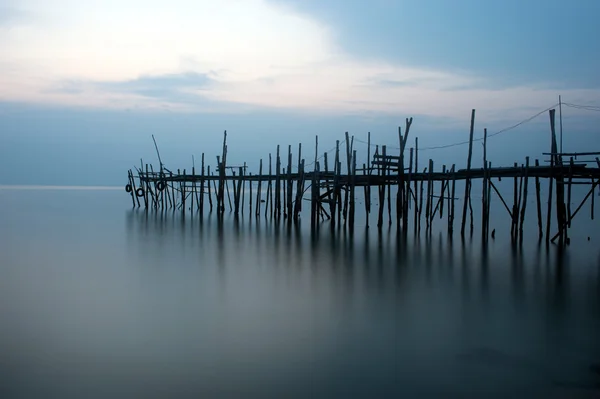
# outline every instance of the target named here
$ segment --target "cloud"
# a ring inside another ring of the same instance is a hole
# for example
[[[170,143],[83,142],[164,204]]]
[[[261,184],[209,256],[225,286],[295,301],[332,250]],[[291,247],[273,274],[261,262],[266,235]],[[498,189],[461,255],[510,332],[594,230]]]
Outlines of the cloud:
[[[213,80],[208,74],[204,74],[193,72],[186,72],[184,73],[157,75],[148,75],[139,77],[134,79],[118,81],[78,81],[70,80],[62,81],[55,87],[49,90],[51,92],[76,95],[84,93],[89,90],[100,91],[133,95],[170,102],[179,102],[190,98],[191,92],[196,92],[208,88]]]
[[[5,6],[0,4],[0,27],[12,25],[24,20],[28,14],[17,8],[9,6]]]
[[[397,62],[353,56],[341,51],[332,28],[288,7],[281,7],[262,0],[173,0],[166,2],[155,0],[108,0],[98,3],[63,0],[20,0],[24,10],[36,9],[36,25],[9,30],[2,38],[3,51],[0,56],[0,100],[106,108],[139,108],[176,110],[184,112],[245,110],[258,107],[305,111],[314,113],[412,115],[425,115],[463,119],[471,108],[482,109],[478,114],[498,118],[507,110],[525,115],[531,105],[542,109],[552,104],[559,94],[556,86],[534,87],[525,85],[495,86],[485,77],[463,71],[410,67]],[[598,90],[560,88],[565,98],[598,98]]]

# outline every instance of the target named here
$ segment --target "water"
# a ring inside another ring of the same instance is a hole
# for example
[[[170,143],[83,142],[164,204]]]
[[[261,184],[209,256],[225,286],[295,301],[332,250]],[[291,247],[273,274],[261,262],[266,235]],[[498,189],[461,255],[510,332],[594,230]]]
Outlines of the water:
[[[98,398],[117,397],[462,397],[597,397],[600,379],[591,366],[600,363],[600,252],[595,241],[575,240],[563,253],[527,239],[522,247],[512,245],[502,233],[484,249],[476,238],[462,242],[457,232],[453,241],[448,240],[441,221],[430,237],[422,232],[420,238],[397,236],[394,226],[378,234],[372,217],[369,231],[359,216],[354,234],[322,228],[317,237],[311,235],[306,216],[298,228],[247,217],[237,222],[227,213],[223,222],[208,214],[202,219],[169,212],[158,214],[128,209],[131,201],[121,190],[1,190],[0,198],[0,398],[24,397]]]

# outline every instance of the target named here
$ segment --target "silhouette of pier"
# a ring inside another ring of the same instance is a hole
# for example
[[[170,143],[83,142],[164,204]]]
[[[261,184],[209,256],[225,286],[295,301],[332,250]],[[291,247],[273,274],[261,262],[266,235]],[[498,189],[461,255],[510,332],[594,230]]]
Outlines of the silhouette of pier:
[[[481,181],[481,233],[484,240],[489,238],[490,207],[492,195],[497,196],[506,210],[511,224],[511,235],[514,240],[522,239],[529,190],[532,181],[536,199],[536,211],[539,239],[545,237],[547,242],[569,243],[568,231],[575,217],[587,202],[591,200],[591,218],[594,218],[594,191],[600,183],[600,152],[562,153],[558,151],[555,128],[555,109],[550,111],[550,152],[545,153],[547,165],[540,165],[538,158],[532,163],[527,156],[524,163],[506,167],[493,167],[487,156],[487,129],[483,132],[483,168],[472,168],[473,141],[475,110],[472,110],[466,169],[456,169],[455,164],[435,169],[433,160],[429,158],[425,167],[419,165],[418,137],[413,147],[407,148],[412,119],[406,119],[404,130],[398,128],[399,154],[391,154],[386,146],[376,146],[372,156],[370,134],[367,143],[367,164],[357,165],[357,152],[354,148],[354,137],[345,136],[345,149],[337,140],[333,159],[328,159],[328,152],[318,157],[318,135],[315,139],[315,158],[309,171],[300,143],[294,165],[291,145],[287,150],[287,160],[283,158],[278,145],[274,159],[270,153],[267,166],[261,158],[258,174],[249,173],[246,165],[233,166],[227,163],[227,132],[224,133],[222,153],[216,157],[217,167],[212,172],[202,153],[200,169],[170,171],[163,165],[158,147],[154,142],[159,161],[159,168],[143,163],[135,171],[129,170],[126,191],[130,193],[133,206],[148,209],[192,211],[202,216],[207,209],[221,215],[228,209],[236,216],[244,213],[245,204],[250,215],[284,219],[289,223],[297,223],[304,203],[310,204],[311,229],[318,229],[324,223],[353,229],[358,196],[363,195],[367,226],[372,210],[376,213],[378,229],[382,229],[385,213],[390,225],[395,216],[397,230],[420,232],[422,221],[429,232],[435,216],[443,219],[445,205],[448,234],[453,234],[457,199],[456,182],[463,181],[462,208],[459,212],[461,237],[473,233],[474,223],[471,194],[474,180]],[[504,179],[513,179],[512,205],[502,194],[493,181]],[[572,188],[575,184],[588,186],[589,190],[577,207],[572,209]],[[544,226],[541,192],[541,180],[547,182],[549,188]],[[378,199],[377,210],[372,205],[372,195]],[[557,226],[552,230],[553,211],[556,215]],[[581,160],[592,155],[595,159]],[[408,226],[410,218],[414,226]]]

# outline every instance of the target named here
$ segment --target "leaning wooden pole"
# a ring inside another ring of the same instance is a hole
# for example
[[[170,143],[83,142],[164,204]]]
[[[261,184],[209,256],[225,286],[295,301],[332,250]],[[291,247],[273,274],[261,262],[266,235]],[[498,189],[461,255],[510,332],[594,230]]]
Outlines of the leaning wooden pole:
[[[468,205],[470,200],[470,174],[472,154],[473,137],[474,129],[475,113],[475,109],[472,110],[470,128],[469,146],[467,162],[467,177],[465,180],[465,192],[464,199],[462,220],[461,229],[461,236],[465,237],[464,236]]]

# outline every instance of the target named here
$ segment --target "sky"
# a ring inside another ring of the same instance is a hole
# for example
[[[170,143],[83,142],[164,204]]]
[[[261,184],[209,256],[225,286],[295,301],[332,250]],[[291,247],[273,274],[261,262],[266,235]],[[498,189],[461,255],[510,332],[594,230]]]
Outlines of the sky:
[[[418,135],[422,149],[467,140],[471,109],[477,109],[476,138],[485,126],[495,133],[557,104],[559,94],[565,103],[600,107],[600,55],[596,42],[600,29],[595,20],[600,13],[598,0],[543,0],[487,2],[472,0],[326,0],[168,0],[0,0],[0,184],[120,184],[129,169],[142,157],[156,163],[151,134],[155,135],[172,169],[190,167],[192,155],[199,159],[203,151],[214,165],[224,130],[229,132],[232,162],[255,164],[280,144],[285,148],[303,143],[307,157],[314,156],[314,136],[320,135],[320,152],[330,149],[347,131],[364,141],[369,130],[375,143],[397,145],[398,128],[409,117],[415,117],[411,138]],[[521,162],[525,155],[539,156],[549,145],[547,112],[531,121],[496,137],[489,154],[499,163]],[[564,106],[566,149],[586,147],[600,142],[597,132],[600,112]],[[451,164],[464,162],[466,147],[459,146],[422,155]]]

